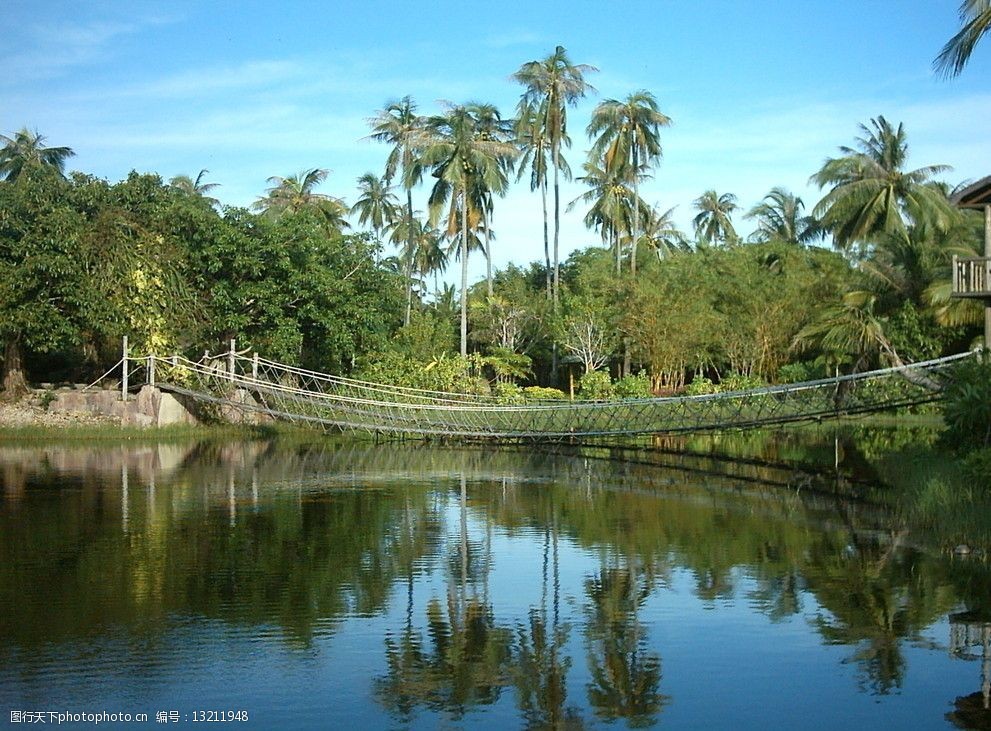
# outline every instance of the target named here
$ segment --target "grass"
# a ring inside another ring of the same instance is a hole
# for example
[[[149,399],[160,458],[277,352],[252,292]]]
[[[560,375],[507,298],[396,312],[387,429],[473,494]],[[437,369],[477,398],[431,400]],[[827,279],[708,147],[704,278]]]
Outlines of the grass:
[[[125,442],[142,443],[175,442],[195,440],[252,440],[271,439],[309,441],[326,437],[321,432],[282,424],[257,426],[217,424],[213,425],[149,427],[124,426],[109,424],[81,424],[62,426],[34,425],[10,427],[0,427],[0,443],[64,442]]]

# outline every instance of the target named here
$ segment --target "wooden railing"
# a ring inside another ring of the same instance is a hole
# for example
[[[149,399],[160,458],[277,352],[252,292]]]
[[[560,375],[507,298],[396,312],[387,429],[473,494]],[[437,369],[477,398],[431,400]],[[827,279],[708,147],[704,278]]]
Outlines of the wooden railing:
[[[991,257],[959,258],[954,256],[952,267],[953,271],[952,288],[952,296],[959,297],[991,298]]]

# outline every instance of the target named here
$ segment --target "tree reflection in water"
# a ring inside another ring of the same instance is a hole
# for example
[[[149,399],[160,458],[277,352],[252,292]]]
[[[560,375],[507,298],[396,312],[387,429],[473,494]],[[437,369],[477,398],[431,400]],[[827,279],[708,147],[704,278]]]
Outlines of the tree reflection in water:
[[[496,625],[492,607],[486,600],[488,588],[483,589],[483,598],[477,596],[478,581],[472,581],[473,596],[468,596],[469,572],[469,554],[466,477],[462,474],[460,481],[458,562],[449,562],[446,606],[436,596],[430,599],[426,607],[427,642],[421,632],[413,627],[412,592],[409,601],[406,625],[398,638],[386,637],[387,675],[376,682],[376,698],[399,719],[410,720],[418,706],[449,714],[453,719],[460,719],[472,707],[495,703],[505,685],[511,642],[510,630]],[[486,584],[490,560],[481,561],[481,584]]]
[[[586,635],[589,668],[592,678],[587,690],[589,701],[598,716],[609,721],[624,718],[631,727],[645,727],[653,724],[667,699],[660,694],[661,660],[658,654],[650,650],[644,630],[640,625],[639,612],[651,591],[648,574],[644,571],[626,567],[601,567],[598,573],[586,579],[585,589],[589,602],[587,610]]]
[[[121,633],[158,640],[175,631],[176,617],[238,637],[268,632],[293,650],[322,651],[333,634],[388,615],[398,602],[393,631],[368,641],[381,664],[374,682],[377,712],[407,722],[419,711],[457,720],[493,705],[529,728],[580,728],[585,722],[647,725],[660,721],[665,706],[659,645],[648,630],[657,617],[647,600],[680,580],[709,611],[748,602],[750,610],[820,636],[858,670],[860,692],[895,695],[906,677],[907,645],[926,643],[926,631],[945,614],[986,601],[991,583],[985,561],[962,562],[912,547],[926,538],[907,519],[866,498],[843,496],[806,482],[796,491],[768,460],[737,464],[705,455],[692,459],[693,471],[678,470],[688,458],[660,454],[674,464],[626,464],[541,453],[324,444],[296,449],[252,445],[203,445],[172,457],[169,472],[159,467],[169,451],[105,450],[98,469],[92,453],[0,454],[0,608],[0,649],[17,648],[22,675],[42,688],[49,670],[46,648],[68,647],[83,638]],[[518,586],[526,558],[534,556],[528,596],[506,596],[505,586]],[[188,655],[168,654],[180,678]],[[669,676],[676,661],[674,645],[665,650]],[[41,467],[20,467],[30,458]],[[507,545],[513,562],[498,551]]]
[[[818,614],[813,623],[828,643],[852,646],[856,648],[849,659],[860,667],[862,686],[874,693],[886,694],[902,686],[906,665],[902,647],[905,642],[923,642],[922,631],[954,605],[954,594],[942,577],[931,572],[918,572],[917,553],[901,548],[904,532],[893,532],[884,540],[858,540],[855,532],[850,534],[851,542],[844,553],[833,550],[814,557],[805,568],[808,585],[825,611]]]

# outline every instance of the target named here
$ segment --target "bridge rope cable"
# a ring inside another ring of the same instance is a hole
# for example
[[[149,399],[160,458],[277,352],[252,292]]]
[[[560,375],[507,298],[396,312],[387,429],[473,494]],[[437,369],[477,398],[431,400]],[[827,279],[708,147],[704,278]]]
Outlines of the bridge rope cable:
[[[958,361],[973,356],[972,352],[929,361],[796,384],[785,384],[744,391],[700,395],[614,401],[545,402],[510,404],[473,394],[457,394],[380,384],[324,374],[260,358],[235,358],[235,371],[221,357],[211,365],[175,356],[161,360],[160,382],[165,387],[206,403],[231,404],[244,411],[255,411],[298,423],[371,432],[395,432],[427,435],[521,439],[671,433],[767,425],[864,413],[930,402],[940,397],[930,386]],[[237,390],[243,391],[238,401],[232,400]]]

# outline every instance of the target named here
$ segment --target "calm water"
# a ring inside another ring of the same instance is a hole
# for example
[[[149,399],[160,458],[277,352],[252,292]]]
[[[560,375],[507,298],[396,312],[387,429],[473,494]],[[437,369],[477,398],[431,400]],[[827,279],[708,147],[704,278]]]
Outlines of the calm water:
[[[149,714],[147,723],[99,724],[109,728],[155,727],[159,711],[193,725],[199,711],[247,711],[248,721],[226,722],[226,728],[587,728],[661,725],[667,728],[988,728],[981,690],[987,690],[991,577],[984,562],[934,551],[887,510],[806,465],[796,470],[764,458],[741,461],[649,451],[609,460],[606,449],[579,454],[338,444],[291,446],[254,443],[143,446],[0,448],[0,719],[7,724],[10,711]]]

